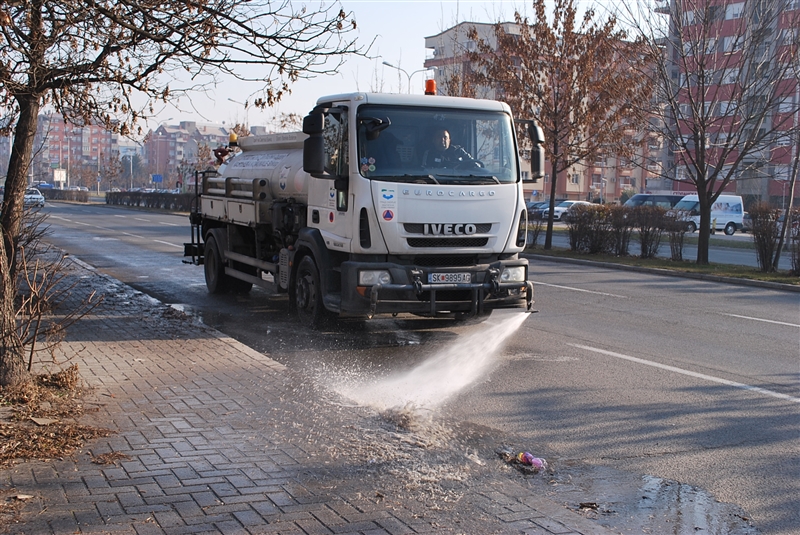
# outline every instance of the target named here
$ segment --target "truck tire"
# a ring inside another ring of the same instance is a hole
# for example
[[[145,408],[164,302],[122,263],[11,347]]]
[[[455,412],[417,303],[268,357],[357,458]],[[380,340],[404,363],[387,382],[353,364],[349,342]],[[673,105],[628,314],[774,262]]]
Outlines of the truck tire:
[[[319,272],[313,257],[309,255],[304,257],[299,264],[294,281],[293,287],[292,304],[301,323],[316,330],[323,325],[326,313],[323,303]]]
[[[205,279],[208,291],[212,294],[220,294],[230,292],[230,281],[223,271],[225,267],[217,241],[211,233],[206,237],[204,251],[204,269]]]
[[[724,234],[729,236],[734,235],[735,231],[736,231],[736,227],[735,223],[731,222],[728,222],[724,229]]]
[[[687,224],[687,232],[692,233],[694,233],[697,229],[697,227],[695,223],[691,221]]]

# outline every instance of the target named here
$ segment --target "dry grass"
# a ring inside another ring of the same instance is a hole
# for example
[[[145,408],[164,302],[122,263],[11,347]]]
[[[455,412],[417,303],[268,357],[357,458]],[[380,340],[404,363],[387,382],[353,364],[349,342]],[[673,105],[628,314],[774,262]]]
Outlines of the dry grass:
[[[80,424],[79,418],[90,412],[96,412],[97,408],[87,408],[82,401],[85,390],[81,388],[77,365],[55,373],[38,375],[24,385],[11,388],[0,388],[0,467],[7,467],[17,461],[30,460],[46,460],[63,457],[72,453],[90,439],[111,434],[108,430]]]

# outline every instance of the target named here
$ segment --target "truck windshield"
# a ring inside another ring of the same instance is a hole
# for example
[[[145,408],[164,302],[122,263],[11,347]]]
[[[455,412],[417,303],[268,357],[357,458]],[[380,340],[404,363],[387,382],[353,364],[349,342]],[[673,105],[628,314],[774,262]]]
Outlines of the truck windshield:
[[[516,149],[510,116],[504,113],[474,110],[367,105],[360,108],[358,114],[358,167],[361,175],[374,180],[420,183],[458,183],[481,184],[512,183],[518,180]]]

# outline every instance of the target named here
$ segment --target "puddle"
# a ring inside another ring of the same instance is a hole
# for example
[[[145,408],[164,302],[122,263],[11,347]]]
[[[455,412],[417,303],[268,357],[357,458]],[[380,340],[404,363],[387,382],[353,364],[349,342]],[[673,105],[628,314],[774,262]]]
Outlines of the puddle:
[[[641,476],[602,466],[588,466],[577,463],[555,461],[550,478],[528,480],[530,484],[553,500],[559,503],[615,532],[626,533],[649,533],[663,535],[680,535],[701,533],[707,535],[756,535],[760,532],[750,524],[748,515],[738,506],[717,501],[710,493],[698,487],[649,475]],[[587,503],[597,507],[586,507]]]

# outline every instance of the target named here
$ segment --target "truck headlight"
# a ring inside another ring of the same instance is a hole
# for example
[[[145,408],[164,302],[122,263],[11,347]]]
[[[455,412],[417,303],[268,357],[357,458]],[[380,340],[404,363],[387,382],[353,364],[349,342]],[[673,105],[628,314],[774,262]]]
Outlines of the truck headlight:
[[[521,282],[525,281],[525,270],[524,266],[519,266],[515,267],[505,267],[500,276],[500,282]]]
[[[366,270],[362,271],[359,271],[358,278],[358,286],[372,286],[378,284],[384,285],[391,283],[391,276],[388,270]]]

